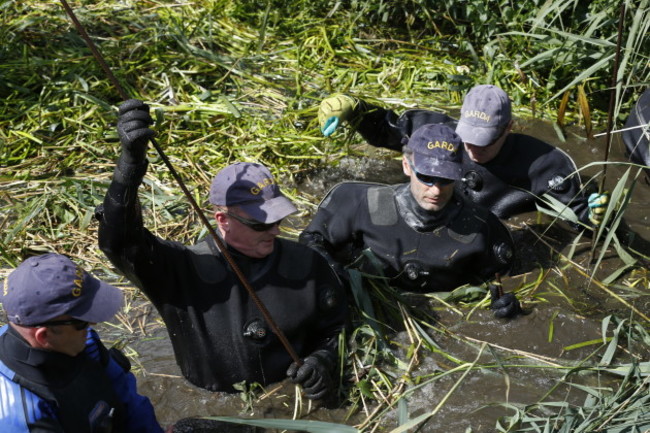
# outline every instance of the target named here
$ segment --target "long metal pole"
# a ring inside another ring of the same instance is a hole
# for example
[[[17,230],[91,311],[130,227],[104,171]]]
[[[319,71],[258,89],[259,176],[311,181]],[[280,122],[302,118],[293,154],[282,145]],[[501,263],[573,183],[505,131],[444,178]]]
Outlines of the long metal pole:
[[[599,188],[599,193],[604,192],[607,172],[607,165],[611,144],[611,134],[613,127],[613,114],[616,97],[617,79],[620,61],[620,54],[622,41],[623,27],[625,12],[625,0],[621,1],[621,2],[616,49],[615,56],[614,70],[613,70],[608,111],[608,123],[606,137],[606,142],[604,158],[605,162],[603,170],[603,176]]]
[[[608,121],[606,135],[606,139],[604,159],[605,163],[603,169],[603,175],[598,188],[598,194],[603,193],[605,190],[609,154],[611,143],[613,124],[613,114],[616,97],[617,79],[619,67],[619,61],[622,41],[623,25],[625,13],[625,0],[621,0],[621,4],[617,33],[617,40],[614,67],[612,77],[609,103],[608,110]],[[597,242],[599,237],[595,232],[591,239],[591,243],[589,263],[593,261]]]
[[[274,333],[279,339],[289,354],[293,361],[301,366],[302,362],[282,331],[277,325],[270,314],[268,310],[252,288],[247,279],[226,249],[225,245],[212,226],[192,196],[181,178],[160,146],[154,138],[151,138],[151,142],[154,147],[197,214],[205,227],[211,235],[222,254],[259,309]],[[125,91],[106,63],[102,55],[91,40],[66,0],[61,0],[62,5],[82,37],[98,62],[124,101],[129,98]]]

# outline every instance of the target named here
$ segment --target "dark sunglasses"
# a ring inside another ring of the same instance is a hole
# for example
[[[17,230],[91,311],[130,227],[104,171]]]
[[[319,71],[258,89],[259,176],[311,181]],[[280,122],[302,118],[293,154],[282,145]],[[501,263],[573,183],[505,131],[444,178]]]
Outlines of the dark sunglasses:
[[[257,232],[262,232],[267,231],[280,224],[282,220],[272,223],[261,223],[261,222],[245,218],[235,214],[228,212],[226,212],[227,215],[233,218],[242,224],[248,227]]]
[[[430,187],[434,185],[445,186],[449,185],[454,182],[454,180],[440,177],[427,175],[417,172],[415,168],[413,163],[409,160],[409,164],[417,179],[422,183]]]
[[[67,320],[58,320],[45,322],[35,325],[30,325],[30,327],[38,328],[43,327],[47,327],[63,325],[68,325],[73,326],[76,330],[80,331],[85,329],[89,327],[90,323],[86,321],[84,321],[77,319],[71,319]]]
[[[430,176],[415,172],[417,179],[422,183],[428,186],[438,185],[441,186],[445,186],[449,185],[454,182],[454,180],[435,176]]]

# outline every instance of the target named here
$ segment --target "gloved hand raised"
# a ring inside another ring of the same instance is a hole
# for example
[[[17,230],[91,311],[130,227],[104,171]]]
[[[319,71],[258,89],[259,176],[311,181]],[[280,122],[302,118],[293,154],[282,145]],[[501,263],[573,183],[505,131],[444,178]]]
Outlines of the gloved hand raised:
[[[331,376],[332,363],[327,353],[323,354],[318,351],[303,359],[303,364],[299,367],[295,362],[291,364],[286,373],[293,383],[301,384],[305,392],[305,396],[309,399],[321,399],[330,393],[333,387],[333,382]]]
[[[149,106],[141,101],[136,99],[130,99],[120,105],[117,129],[123,149],[123,156],[126,162],[135,164],[143,162],[145,159],[148,140],[153,137],[155,132],[148,127],[154,123],[149,113]]]
[[[595,227],[599,227],[603,220],[609,201],[609,192],[605,192],[601,193],[593,193],[589,196],[588,201],[589,212],[588,216],[590,221]]]
[[[490,285],[489,288],[491,296],[491,303],[490,307],[494,312],[494,316],[498,318],[508,318],[513,317],[522,312],[522,310],[519,301],[513,293],[509,293],[501,294],[499,288],[494,285]]]
[[[347,120],[352,117],[354,110],[358,103],[356,99],[346,95],[341,94],[337,95],[331,96],[321,102],[318,113],[318,118],[321,131],[324,136],[329,136],[334,132],[341,122]]]

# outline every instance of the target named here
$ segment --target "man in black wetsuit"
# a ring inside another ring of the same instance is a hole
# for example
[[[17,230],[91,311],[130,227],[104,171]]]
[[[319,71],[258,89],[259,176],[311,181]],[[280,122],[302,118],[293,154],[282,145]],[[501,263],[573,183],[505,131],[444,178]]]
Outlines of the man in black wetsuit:
[[[334,187],[324,199],[310,224],[300,235],[300,241],[320,251],[338,272],[344,275],[344,266],[354,266],[364,272],[391,278],[391,284],[410,292],[427,292],[451,290],[466,283],[481,284],[493,279],[495,275],[507,273],[512,260],[512,240],[509,232],[497,217],[486,209],[467,201],[454,191],[454,183],[460,180],[462,173],[462,139],[447,125],[429,124],[421,127],[412,134],[403,149],[402,168],[411,181],[405,184],[389,185],[355,182],[344,182]],[[367,259],[366,248],[371,251],[381,265],[379,270]]]
[[[218,233],[227,246],[229,253],[297,354],[305,359],[301,366],[297,366],[272,330],[211,237],[191,246],[161,239],[144,228],[137,192],[147,167],[146,148],[153,131],[148,127],[153,123],[147,105],[137,100],[128,100],[119,109],[118,131],[122,145],[122,152],[102,207],[98,209],[100,247],[113,264],[149,298],[164,320],[182,373],[192,384],[214,391],[234,391],[233,384],[243,381],[267,384],[279,381],[289,376],[295,383],[301,383],[308,399],[323,398],[335,385],[331,377],[337,364],[338,336],[346,320],[347,306],[340,280],[321,256],[303,245],[277,237],[282,219],[296,211],[294,205],[283,195],[270,172],[262,165],[251,163],[236,163],[221,170],[212,181],[209,198],[213,206]]]
[[[319,120],[323,134],[330,135],[339,125],[341,121],[347,121],[370,145],[397,150],[401,150],[401,139],[409,136],[419,127],[426,124],[445,124],[455,129],[463,141],[462,181],[456,183],[456,192],[489,209],[500,218],[508,218],[515,215],[536,210],[536,205],[546,206],[539,198],[546,193],[568,207],[564,212],[572,211],[582,226],[593,227],[600,224],[608,199],[607,194],[592,194],[588,199],[583,190],[573,160],[561,150],[531,136],[511,132],[512,122],[510,101],[504,90],[492,85],[480,85],[471,89],[464,99],[459,122],[444,114],[422,109],[408,110],[399,116],[394,112],[345,95],[335,95],[322,101],[319,111]]]

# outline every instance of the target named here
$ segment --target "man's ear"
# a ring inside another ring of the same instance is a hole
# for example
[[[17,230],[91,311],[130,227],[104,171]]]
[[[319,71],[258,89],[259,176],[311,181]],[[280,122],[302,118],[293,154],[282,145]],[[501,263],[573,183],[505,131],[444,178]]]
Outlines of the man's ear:
[[[411,171],[411,167],[409,163],[408,157],[405,155],[403,155],[402,159],[402,163],[403,171],[406,176],[411,177],[412,172]]]
[[[48,344],[49,346],[49,329],[46,327],[39,327],[41,328],[36,328],[33,334],[34,338],[34,339],[38,344],[39,346],[45,348]]]
[[[216,221],[218,226],[221,230],[225,230],[227,228],[228,224],[228,218],[226,213],[221,210],[216,210],[214,214],[214,217]]]

